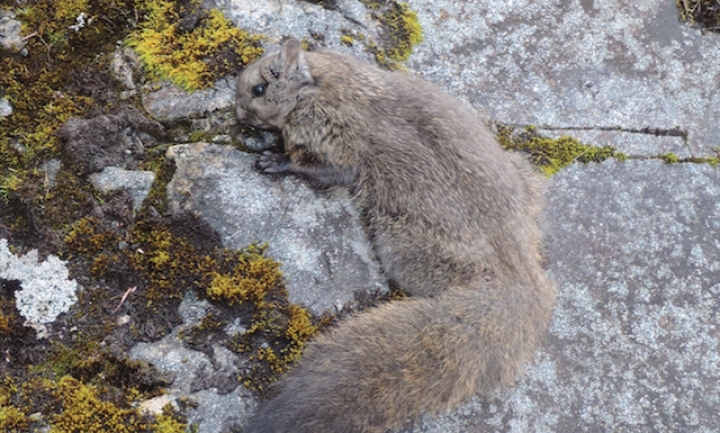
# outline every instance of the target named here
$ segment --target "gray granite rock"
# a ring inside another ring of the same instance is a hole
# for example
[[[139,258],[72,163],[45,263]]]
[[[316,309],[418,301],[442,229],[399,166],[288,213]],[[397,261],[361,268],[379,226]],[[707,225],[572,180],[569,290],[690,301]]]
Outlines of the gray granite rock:
[[[22,25],[20,21],[15,19],[15,13],[8,10],[0,10],[0,48],[7,50],[18,52],[22,50],[27,43],[20,34]]]
[[[155,173],[151,171],[144,171],[126,170],[116,167],[106,167],[99,173],[92,173],[89,177],[91,184],[97,189],[105,193],[125,188],[133,199],[133,206],[136,211],[140,209],[145,198],[146,198],[155,179]]]
[[[203,5],[221,9],[230,20],[239,28],[268,36],[268,43],[278,43],[282,37],[292,36],[298,39],[304,39],[369,60],[371,56],[365,49],[366,43],[358,42],[349,47],[340,43],[340,38],[346,32],[363,35],[365,42],[371,38],[378,42],[379,29],[378,24],[360,1],[354,0],[336,0],[334,9],[327,9],[320,5],[304,1],[290,0],[255,0],[251,2],[240,0],[204,0]]]
[[[204,353],[186,348],[178,336],[181,331],[197,324],[203,317],[207,308],[207,301],[199,301],[192,291],[188,291],[179,309],[185,322],[164,339],[151,343],[138,343],[129,352],[129,358],[150,363],[172,383],[166,391],[163,401],[176,402],[180,400],[193,402],[188,410],[188,423],[197,425],[197,433],[219,433],[236,430],[243,420],[248,417],[256,404],[250,392],[244,389],[236,380],[237,370],[241,362],[236,355],[220,345],[214,345],[212,358]],[[228,384],[232,385],[229,390],[225,390]]]
[[[168,185],[168,196],[173,213],[186,212],[201,216],[220,234],[226,247],[240,249],[254,242],[269,243],[269,255],[281,262],[292,302],[303,304],[317,314],[329,308],[340,307],[352,300],[354,291],[386,290],[386,285],[355,210],[344,195],[338,192],[323,193],[312,190],[302,181],[294,177],[273,178],[259,174],[254,168],[256,155],[246,154],[228,146],[198,143],[170,147],[166,155],[174,160],[177,168],[174,177]]]
[[[7,98],[0,98],[0,119],[10,116],[12,114],[13,110],[12,104],[10,102]]]
[[[232,106],[234,102],[235,86],[235,77],[229,76],[216,82],[212,88],[189,93],[165,81],[158,90],[144,93],[142,98],[143,106],[154,119],[163,122],[171,122],[183,119],[199,118],[219,109],[226,109]]]
[[[452,93],[470,101],[485,116],[495,121],[573,129],[586,128],[591,130],[613,127],[628,131],[646,128],[668,130],[677,127],[689,134],[689,152],[696,156],[712,154],[720,142],[720,34],[701,34],[700,30],[678,22],[675,1],[640,0],[631,3],[618,0],[514,0],[502,3],[480,0],[407,0],[423,25],[425,40],[416,49],[408,64],[410,70],[440,84]],[[617,135],[608,143],[622,148],[627,136]],[[651,154],[655,146],[649,145]]]
[[[459,409],[436,419],[427,417],[411,431],[428,433],[481,432],[712,432],[720,430],[720,279],[720,171],[707,164],[667,164],[657,161],[607,162],[600,164],[572,166],[555,175],[550,186],[547,217],[553,229],[548,239],[548,261],[559,290],[558,302],[545,347],[514,389],[501,390],[486,400],[477,399]]]

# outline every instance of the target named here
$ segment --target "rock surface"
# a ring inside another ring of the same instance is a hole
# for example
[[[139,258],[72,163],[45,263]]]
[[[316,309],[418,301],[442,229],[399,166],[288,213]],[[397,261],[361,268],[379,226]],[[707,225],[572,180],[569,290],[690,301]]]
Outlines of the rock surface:
[[[407,0],[423,25],[425,40],[416,49],[408,64],[410,70],[442,85],[452,93],[471,102],[483,115],[496,121],[513,124],[532,124],[562,129],[599,131],[608,128],[630,131],[647,128],[665,131],[677,128],[689,134],[688,151],[696,156],[712,154],[720,139],[720,33],[702,35],[698,29],[678,23],[676,3],[642,0],[630,3],[618,0],[515,0],[504,3],[500,8],[496,2],[477,0]],[[627,140],[623,134],[607,135],[607,143],[620,147]],[[655,135],[647,132],[644,140],[652,153]]]
[[[0,48],[7,50],[19,52],[25,47],[26,43],[21,34],[20,36],[22,24],[20,21],[15,19],[15,15],[12,11],[8,11],[3,9],[4,10],[0,10]]]
[[[94,187],[103,192],[108,193],[122,188],[126,189],[132,198],[134,210],[139,210],[145,198],[146,198],[155,179],[155,173],[151,171],[142,171],[126,170],[115,167],[106,167],[99,173],[94,173],[89,176],[90,181]]]
[[[197,433],[217,433],[236,430],[250,414],[255,405],[252,394],[236,381],[236,377],[239,361],[236,355],[220,345],[213,346],[213,357],[202,352],[186,348],[178,334],[182,331],[198,324],[204,316],[208,305],[207,301],[199,301],[190,290],[181,304],[179,310],[184,322],[170,334],[159,341],[151,343],[140,343],[134,346],[129,353],[130,358],[150,363],[173,383],[166,392],[164,402],[172,402],[177,404],[180,400],[188,400],[193,402],[188,415],[188,421],[198,426]],[[147,406],[153,406],[150,401]]]
[[[234,101],[235,87],[234,78],[230,77],[218,81],[213,88],[194,92],[190,94],[169,83],[163,83],[162,87],[156,91],[143,94],[143,107],[155,118],[164,122],[171,122],[181,119],[196,118],[221,108],[226,108],[232,105]]]
[[[204,5],[221,9],[237,27],[267,36],[270,43],[278,43],[282,37],[292,36],[298,39],[304,39],[369,60],[371,56],[365,49],[365,43],[356,43],[351,46],[341,44],[341,36],[348,33],[362,34],[365,41],[371,39],[378,40],[379,30],[377,21],[373,20],[364,4],[356,0],[337,0],[324,3],[333,3],[333,7],[327,8],[312,2],[288,0],[255,0],[251,2],[240,0],[204,0]]]
[[[297,178],[288,177],[275,179],[261,175],[254,169],[255,155],[243,153],[231,147],[198,143],[191,145],[179,145],[169,148],[167,156],[174,160],[177,168],[174,176],[168,187],[168,196],[173,213],[188,212],[202,217],[219,233],[226,247],[240,249],[256,242],[269,244],[269,255],[281,262],[292,302],[303,304],[317,315],[328,309],[339,308],[351,300],[355,291],[386,290],[386,285],[364,233],[357,214],[346,197],[341,194],[315,192]]]

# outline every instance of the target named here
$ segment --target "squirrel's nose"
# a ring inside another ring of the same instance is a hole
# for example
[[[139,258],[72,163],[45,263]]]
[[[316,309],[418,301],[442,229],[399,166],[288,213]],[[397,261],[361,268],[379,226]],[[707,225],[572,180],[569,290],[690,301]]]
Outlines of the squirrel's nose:
[[[245,120],[246,110],[244,110],[240,107],[236,105],[236,114],[237,118],[239,121],[243,121]]]

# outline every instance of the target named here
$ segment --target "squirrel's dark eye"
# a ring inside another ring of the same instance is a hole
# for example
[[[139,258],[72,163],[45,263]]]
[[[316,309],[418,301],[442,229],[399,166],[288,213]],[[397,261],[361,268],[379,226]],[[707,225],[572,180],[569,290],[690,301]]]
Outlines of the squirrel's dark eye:
[[[263,95],[267,89],[267,84],[260,84],[255,86],[251,89],[253,97],[259,97]]]

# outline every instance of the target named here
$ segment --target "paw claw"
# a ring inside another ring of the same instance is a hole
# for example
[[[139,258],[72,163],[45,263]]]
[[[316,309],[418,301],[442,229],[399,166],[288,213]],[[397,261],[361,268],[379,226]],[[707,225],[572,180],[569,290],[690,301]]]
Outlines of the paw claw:
[[[276,154],[269,151],[264,151],[259,157],[257,161],[257,167],[262,173],[269,174],[274,174],[286,172],[290,169],[290,160],[285,154]]]

